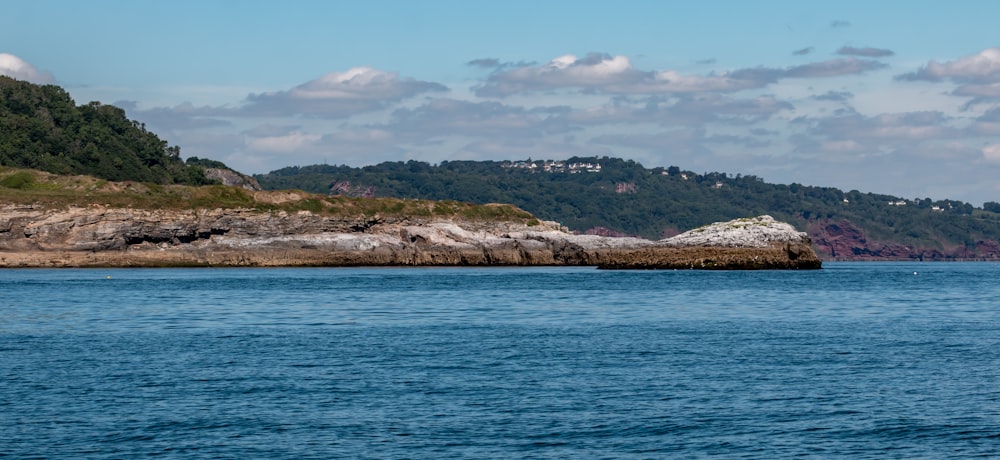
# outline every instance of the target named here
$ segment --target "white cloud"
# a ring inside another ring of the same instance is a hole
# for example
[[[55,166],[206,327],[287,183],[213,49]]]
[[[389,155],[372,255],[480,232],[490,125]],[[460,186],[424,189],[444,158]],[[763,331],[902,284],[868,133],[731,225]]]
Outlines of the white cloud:
[[[405,97],[407,89],[399,80],[395,74],[381,71],[368,67],[356,67],[343,72],[333,72],[294,88],[288,92],[289,97],[303,99],[366,99],[397,98]]]
[[[589,55],[587,59],[581,60],[572,55],[568,55],[563,57],[559,63],[558,68],[565,71],[567,74],[580,83],[595,82],[601,82],[610,79],[614,79],[629,72],[633,69],[629,59],[623,56],[603,57],[598,58]]]
[[[672,155],[685,155],[706,154],[710,151],[704,146],[705,134],[704,129],[690,128],[684,128],[653,133],[613,134],[597,136],[590,141],[597,144],[624,146],[643,149],[653,149],[670,151]]]
[[[0,53],[0,75],[5,75],[16,79],[38,84],[46,84],[53,83],[54,79],[51,74],[39,71],[38,69],[15,55],[6,53]]]
[[[959,137],[963,134],[959,129],[949,126],[951,119],[940,112],[926,111],[922,112],[894,113],[882,114],[869,117],[855,113],[812,119],[812,134],[835,140],[848,140],[867,141],[874,145],[903,145],[907,143],[935,139],[947,139]]]
[[[395,73],[386,72],[368,67],[356,67],[343,72],[333,72],[286,91],[277,91],[249,95],[244,106],[230,113],[236,116],[300,116],[320,118],[345,118],[361,113],[379,110],[406,99],[428,92],[444,92],[449,89],[441,84],[400,77]]]
[[[917,71],[896,76],[897,80],[922,81],[938,82],[947,81],[959,84],[950,94],[956,96],[972,98],[962,107],[968,109],[978,104],[1000,102],[1000,48],[986,48],[977,54],[960,58],[952,61],[938,62],[933,60]]]
[[[916,158],[965,163],[975,159],[974,149],[969,146],[969,129],[954,125],[962,123],[939,112],[926,111],[922,112],[886,113],[870,116],[849,112],[823,117],[798,119],[792,124],[809,126],[804,132],[790,136],[789,140],[793,143],[795,153],[800,159],[809,157],[842,163],[875,164],[878,158],[893,158],[895,162],[890,164],[893,170],[905,169],[923,172],[922,166],[910,165],[906,162],[919,162]]]
[[[964,96],[969,96],[981,98],[996,98],[1000,97],[1000,82],[984,84],[973,84],[963,85],[955,89],[953,95]]]
[[[326,136],[323,140],[329,143],[346,143],[359,144],[364,143],[380,145],[384,145],[389,142],[393,142],[396,137],[393,132],[385,129],[371,128],[359,128],[355,129],[344,129],[339,131],[334,134]]]
[[[313,147],[321,140],[322,135],[316,134],[312,134],[299,131],[287,132],[289,133],[266,135],[257,137],[248,135],[245,140],[246,148],[250,151],[272,153],[290,153],[295,152]]]
[[[933,60],[916,72],[900,76],[901,79],[938,81],[945,80],[952,80],[957,82],[974,83],[989,83],[1000,82],[1000,48],[988,48],[977,54],[942,63]]]
[[[734,78],[727,73],[702,76],[696,75],[683,75],[675,71],[669,70],[654,73],[652,80],[636,88],[636,92],[661,93],[723,92],[728,92],[764,86],[760,80]]]
[[[949,162],[959,162],[967,164],[971,164],[978,160],[981,154],[981,150],[971,146],[959,139],[959,140],[924,142],[918,144],[907,148],[906,153],[911,156],[938,161]]]
[[[476,93],[481,96],[504,97],[522,92],[539,91],[570,87],[597,88],[640,79],[640,73],[633,68],[629,59],[624,56],[613,56],[597,53],[591,53],[581,59],[569,54],[557,57],[542,65],[524,65],[509,69],[501,68],[492,74],[485,84],[476,89]]]
[[[571,54],[567,54],[556,58],[549,62],[546,67],[557,69],[565,69],[567,68],[577,61],[577,57]]]
[[[864,151],[866,148],[854,140],[839,140],[835,141],[824,141],[819,144],[819,148],[824,152],[839,153],[859,153]]]
[[[1000,144],[992,144],[986,146],[982,148],[983,157],[987,162],[1000,164]]]
[[[708,93],[704,94],[686,94],[676,97],[653,96],[636,100],[618,98],[602,106],[589,107],[569,112],[560,118],[572,123],[590,125],[617,123],[654,123],[670,126],[682,125],[689,126],[698,126],[713,122],[729,124],[750,124],[770,119],[782,111],[795,109],[789,102],[779,100],[772,96],[764,96],[742,99],[719,94]]]

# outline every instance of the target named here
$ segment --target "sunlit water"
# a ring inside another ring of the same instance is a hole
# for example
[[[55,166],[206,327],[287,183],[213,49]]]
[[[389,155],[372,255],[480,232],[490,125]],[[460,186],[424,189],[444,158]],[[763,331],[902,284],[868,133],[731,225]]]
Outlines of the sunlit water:
[[[683,458],[704,456],[887,458],[1000,456],[1000,263],[829,263],[820,271],[707,272],[699,271],[601,271],[589,268],[521,268],[0,270],[0,456],[114,458],[160,455],[188,458]]]

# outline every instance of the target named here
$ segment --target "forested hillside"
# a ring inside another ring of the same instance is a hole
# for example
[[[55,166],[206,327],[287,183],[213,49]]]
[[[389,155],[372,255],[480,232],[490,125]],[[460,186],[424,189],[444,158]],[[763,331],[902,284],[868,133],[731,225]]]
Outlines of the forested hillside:
[[[56,85],[37,85],[0,75],[0,166],[31,168],[58,174],[83,174],[116,181],[128,180],[164,184],[210,184],[201,166],[187,165],[180,157],[180,150],[146,130],[144,126],[127,118],[123,109],[95,102],[77,106],[66,91]]]
[[[914,199],[813,186],[769,184],[757,177],[714,173],[698,174],[675,167],[649,169],[634,161],[606,158],[573,158],[563,161],[494,162],[456,161],[432,165],[421,162],[389,162],[361,168],[323,165],[286,168],[256,177],[265,189],[300,189],[311,192],[365,196],[458,200],[476,203],[497,202],[514,204],[542,218],[558,221],[575,231],[596,231],[659,238],[714,222],[767,213],[809,232],[823,256],[839,258],[991,258],[1000,254],[996,240],[1000,235],[1000,204],[988,203],[982,210],[962,201]]]

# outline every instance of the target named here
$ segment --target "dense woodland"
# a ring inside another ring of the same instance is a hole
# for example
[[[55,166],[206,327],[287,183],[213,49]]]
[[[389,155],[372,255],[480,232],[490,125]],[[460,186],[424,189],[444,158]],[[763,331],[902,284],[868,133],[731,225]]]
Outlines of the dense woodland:
[[[770,184],[757,177],[714,173],[698,174],[675,167],[649,169],[633,161],[606,157],[602,158],[569,158],[551,172],[544,172],[545,161],[507,162],[483,161],[454,161],[433,165],[417,161],[384,163],[360,168],[324,165],[285,168],[255,177],[267,189],[299,189],[320,193],[367,195],[406,198],[447,199],[478,203],[495,202],[512,203],[544,219],[555,220],[576,231],[601,227],[625,234],[656,238],[714,222],[766,213],[805,230],[810,221],[845,219],[864,229],[869,238],[923,247],[970,244],[982,239],[996,240],[1000,233],[1000,205],[990,202],[982,210],[967,203],[950,200],[912,199],[815,186]],[[601,164],[600,172],[572,171],[566,166],[575,163]],[[522,167],[533,163],[535,168]]]
[[[145,129],[143,125],[127,118],[125,112],[120,108],[95,102],[77,106],[66,91],[56,85],[36,85],[0,75],[0,166],[30,168],[58,174],[84,174],[108,180],[122,181],[126,180],[164,184],[174,183],[195,185],[209,183],[201,166],[186,164],[180,157],[180,150]]]

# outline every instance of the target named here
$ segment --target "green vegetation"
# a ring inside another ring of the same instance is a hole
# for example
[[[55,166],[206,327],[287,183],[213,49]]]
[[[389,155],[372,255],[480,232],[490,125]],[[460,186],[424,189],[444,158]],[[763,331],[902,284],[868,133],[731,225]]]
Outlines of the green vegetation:
[[[58,174],[84,174],[109,180],[123,181],[128,180],[164,184],[207,184],[202,165],[189,165],[180,159],[180,150],[145,129],[144,125],[128,119],[121,108],[94,102],[77,107],[66,91],[56,85],[37,85],[0,75],[0,166],[30,168]]]
[[[0,180],[0,186],[9,188],[22,190],[31,188],[34,183],[34,176],[29,172],[25,171],[21,171],[9,175]]]
[[[292,212],[307,211],[324,216],[354,218],[394,217],[409,218],[455,218],[480,221],[507,221],[539,224],[532,215],[513,206],[496,204],[478,205],[454,201],[439,202],[424,200],[385,198],[362,198],[320,195],[298,191],[250,192],[241,188],[221,185],[193,186],[130,182],[113,182],[86,176],[64,176],[38,171],[3,167],[0,171],[0,203],[16,205],[31,205],[48,207],[89,206],[97,205],[110,207],[144,209],[245,209],[266,212]]]
[[[432,165],[421,162],[390,162],[359,168],[324,165],[285,168],[255,177],[265,189],[295,188],[317,193],[374,188],[376,196],[489,203],[510,203],[546,220],[555,220],[576,231],[602,227],[619,232],[653,238],[735,218],[767,214],[805,230],[813,223],[846,220],[863,229],[869,239],[927,248],[968,246],[981,239],[996,240],[1000,235],[1000,205],[989,203],[981,210],[961,201],[928,199],[906,200],[898,197],[812,186],[770,184],[755,176],[734,176],[718,172],[698,174],[675,167],[647,169],[637,162],[612,158],[574,158],[562,163],[600,163],[600,172],[584,171],[541,172],[545,162],[535,161],[535,168],[519,167],[508,162],[480,161],[455,161]]]
[[[226,164],[220,161],[199,158],[199,157],[192,156],[186,160],[186,164],[190,166],[195,166],[204,168],[230,169]]]

